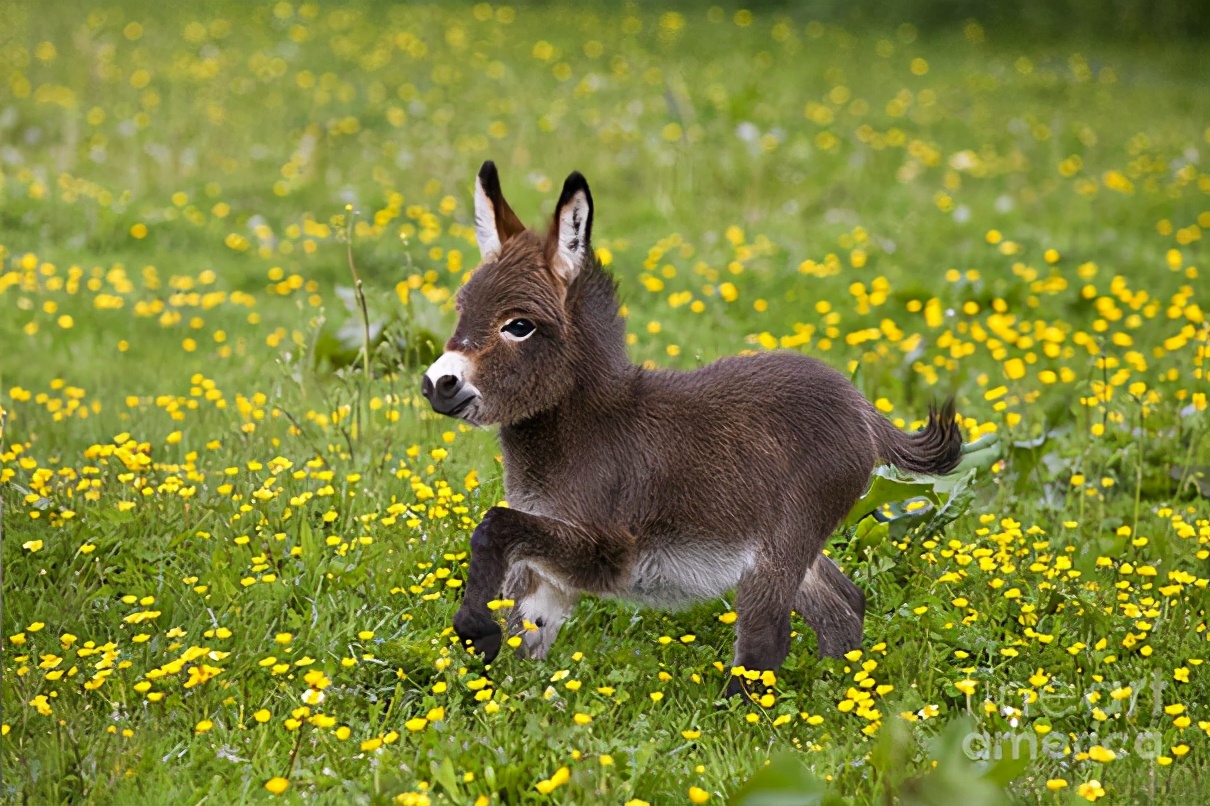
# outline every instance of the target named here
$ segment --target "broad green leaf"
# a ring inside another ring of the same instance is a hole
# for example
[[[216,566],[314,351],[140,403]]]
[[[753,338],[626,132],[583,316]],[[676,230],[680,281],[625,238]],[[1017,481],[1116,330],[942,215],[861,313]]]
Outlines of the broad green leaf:
[[[984,775],[983,771],[965,754],[966,741],[975,729],[970,719],[963,718],[952,721],[930,744],[931,755],[936,761],[935,766],[924,774],[906,782],[899,790],[900,802],[908,806],[947,806],[958,803],[968,806],[999,806],[1010,802],[1000,785]]]
[[[973,471],[990,468],[1000,457],[999,439],[996,434],[988,434],[974,442],[964,445],[962,460],[952,473],[943,476],[908,473],[884,464],[875,469],[869,490],[856,502],[843,524],[850,527],[885,505],[925,497],[939,508],[959,483],[966,479]],[[899,515],[919,518],[925,513],[904,511]]]
[[[930,534],[935,534],[964,514],[974,499],[976,491],[974,486],[974,482],[978,469],[972,468],[954,484],[947,499],[944,504],[932,517],[925,526],[925,533]]]
[[[727,801],[732,806],[818,806],[824,803],[827,790],[826,785],[815,776],[797,756],[789,752],[781,752],[766,765],[757,770]]]
[[[870,487],[854,506],[845,521],[845,526],[851,526],[886,504],[922,497],[926,497],[935,502],[939,502],[933,488],[933,481],[928,479],[919,480],[901,473],[893,468],[881,466],[875,469]]]

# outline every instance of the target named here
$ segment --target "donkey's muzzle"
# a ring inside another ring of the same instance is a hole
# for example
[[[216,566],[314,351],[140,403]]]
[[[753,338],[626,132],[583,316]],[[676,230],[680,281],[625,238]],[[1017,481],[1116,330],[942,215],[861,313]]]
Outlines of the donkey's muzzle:
[[[434,381],[426,374],[423,378],[421,386],[422,393],[436,412],[451,416],[458,416],[467,408],[477,395],[476,390],[457,377],[449,374],[440,376]]]
[[[467,378],[473,374],[473,366],[465,354],[452,350],[447,350],[425,372],[421,386],[422,393],[436,412],[458,418],[472,405],[479,395],[478,389]]]

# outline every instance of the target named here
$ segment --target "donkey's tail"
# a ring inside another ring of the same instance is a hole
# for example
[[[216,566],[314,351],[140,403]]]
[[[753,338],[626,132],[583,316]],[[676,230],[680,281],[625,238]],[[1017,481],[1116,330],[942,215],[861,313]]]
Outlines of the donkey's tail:
[[[909,472],[939,475],[951,472],[960,462],[963,445],[962,437],[955,415],[953,398],[949,398],[940,407],[930,406],[928,420],[924,429],[910,434],[902,432],[880,415],[875,414],[875,438],[881,459]]]

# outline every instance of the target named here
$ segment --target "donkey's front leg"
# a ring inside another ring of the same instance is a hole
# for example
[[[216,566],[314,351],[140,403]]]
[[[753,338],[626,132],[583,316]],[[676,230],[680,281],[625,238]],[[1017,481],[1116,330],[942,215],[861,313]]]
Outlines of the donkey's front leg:
[[[463,602],[454,619],[455,632],[476,654],[482,653],[489,664],[499,651],[502,634],[487,604],[499,595],[508,569],[515,564],[524,563],[558,579],[565,590],[601,593],[615,590],[630,563],[633,538],[624,532],[560,521],[507,508],[494,507],[488,511],[471,537],[471,559]]]

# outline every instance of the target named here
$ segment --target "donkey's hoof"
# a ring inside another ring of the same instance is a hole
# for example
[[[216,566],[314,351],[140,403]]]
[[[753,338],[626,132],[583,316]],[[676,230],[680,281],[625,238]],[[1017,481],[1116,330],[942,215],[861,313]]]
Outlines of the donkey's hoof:
[[[737,696],[742,696],[744,700],[753,699],[759,697],[770,690],[760,680],[750,681],[741,676],[732,676],[727,687],[725,695],[728,698],[733,698]]]
[[[499,653],[502,641],[502,630],[491,618],[476,618],[472,616],[466,616],[460,611],[454,618],[454,629],[464,646],[468,647],[473,654],[483,654],[485,663],[491,663]]]

